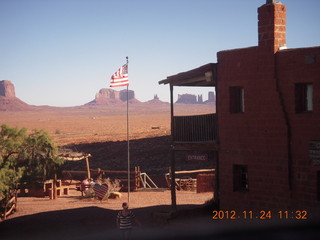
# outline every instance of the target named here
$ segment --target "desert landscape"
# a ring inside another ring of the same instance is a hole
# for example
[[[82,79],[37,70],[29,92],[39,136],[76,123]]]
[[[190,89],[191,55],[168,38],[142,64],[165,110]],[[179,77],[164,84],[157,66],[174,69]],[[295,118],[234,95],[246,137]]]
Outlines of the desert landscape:
[[[138,166],[151,177],[161,189],[157,191],[139,191],[131,192],[130,207],[142,223],[142,227],[134,229],[133,239],[193,239],[201,237],[201,239],[274,239],[274,232],[279,236],[289,236],[294,231],[297,238],[315,236],[318,230],[316,223],[295,225],[288,222],[264,224],[253,220],[244,222],[223,220],[212,221],[212,192],[200,193],[193,191],[176,191],[178,212],[172,212],[171,201],[171,195],[163,175],[168,172],[171,158],[170,115],[170,105],[156,98],[142,104],[134,98],[129,100],[129,126],[131,170]],[[65,108],[57,107],[28,105],[15,96],[13,87],[8,84],[10,88],[0,89],[0,124],[6,124],[11,127],[26,128],[30,131],[34,129],[44,129],[51,136],[61,152],[67,149],[74,152],[92,154],[89,160],[91,169],[116,170],[126,170],[127,164],[127,152],[126,103],[110,98],[110,91],[101,91],[92,102],[79,106]],[[82,197],[74,185],[69,191],[69,195],[62,195],[53,201],[48,197],[18,197],[16,212],[8,216],[6,220],[0,223],[1,239],[120,239],[120,234],[115,225],[115,216],[121,207],[121,203],[127,200],[127,192],[122,192],[122,198],[111,199],[100,201],[96,199]],[[174,108],[174,115],[193,115],[211,113],[216,112],[214,103],[197,104],[175,103]],[[187,163],[182,159],[176,158],[176,170],[189,170],[213,167],[211,161]],[[66,161],[62,170],[86,170],[86,162],[82,161]],[[81,180],[86,175],[74,176]]]
[[[57,145],[61,146],[69,144],[98,142],[109,141],[119,141],[127,139],[127,109],[126,98],[123,97],[123,91],[119,91],[108,89],[101,89],[96,95],[93,101],[84,104],[80,106],[67,107],[36,106],[27,104],[15,96],[14,86],[9,80],[0,81],[0,124],[6,124],[12,127],[23,127],[29,129],[43,129],[53,137]],[[170,104],[162,101],[155,95],[154,99],[146,102],[141,102],[135,98],[134,91],[129,90],[129,105],[128,109],[129,117],[129,131],[130,139],[138,139],[169,135],[171,130],[170,124]],[[201,104],[192,104],[176,103],[174,107],[174,115],[190,115],[203,114],[215,112],[214,99],[210,102]],[[188,93],[185,97],[190,97]]]
[[[30,131],[34,129],[43,129],[51,136],[61,152],[68,150],[74,152],[91,154],[92,156],[89,160],[91,169],[117,170],[126,170],[127,164],[127,126],[126,103],[110,98],[110,91],[101,91],[92,102],[80,106],[68,107],[33,106],[25,103],[15,96],[14,90],[4,92],[0,98],[0,125],[5,124],[11,127],[26,128]],[[137,101],[134,97],[129,100],[129,129],[131,169],[138,165],[143,172],[147,172],[154,181],[162,190],[145,192],[131,192],[130,208],[135,209],[147,227],[158,225],[163,228],[169,217],[152,220],[152,213],[163,212],[167,214],[171,212],[171,196],[164,175],[169,169],[171,157],[170,118],[170,105],[156,98],[144,103]],[[105,226],[110,231],[115,229],[113,213],[109,218],[98,214],[96,219],[84,220],[85,216],[98,210],[116,212],[121,208],[121,203],[127,199],[127,193],[122,193],[122,198],[108,200],[101,202],[94,199],[82,198],[80,192],[73,188],[67,196],[61,196],[55,200],[50,200],[48,196],[44,198],[28,197],[19,197],[17,210],[14,214],[10,215],[1,227],[5,227],[6,238],[18,239],[20,235],[14,234],[14,229],[9,228],[7,224],[19,226],[28,223],[32,230],[31,219],[38,221],[48,221],[46,224],[51,224],[51,218],[61,214],[60,218],[63,223],[71,221],[64,213],[68,211],[83,211],[82,216],[75,217],[72,224],[75,228],[84,226],[91,228],[89,222],[95,223],[96,227]],[[212,192],[198,194],[194,191],[178,191],[177,196],[177,203],[180,209],[200,206],[214,197]],[[180,103],[175,105],[175,115],[183,115],[202,114],[214,112],[214,104],[188,104]],[[66,161],[62,170],[86,170],[85,161]],[[190,164],[186,168],[195,169],[203,167],[201,163]],[[62,234],[65,230],[63,226],[56,226],[56,235]],[[101,225],[97,224],[99,216],[106,222]],[[36,239],[35,231],[30,235],[26,234],[32,239]],[[42,236],[43,232],[40,229],[37,236]],[[208,221],[210,212],[205,212]],[[178,168],[185,169],[182,163]],[[48,230],[46,225],[44,229]]]
[[[69,144],[98,142],[109,141],[117,141],[126,140],[127,136],[126,113],[126,106],[115,106],[92,108],[83,108],[79,107],[71,108],[58,108],[50,110],[22,111],[0,112],[1,116],[0,121],[1,124],[6,124],[13,127],[24,127],[28,129],[43,129],[49,133],[54,139],[57,145],[61,146]],[[170,135],[170,116],[168,107],[160,107],[159,112],[155,111],[151,112],[145,109],[130,109],[129,115],[130,139],[137,139],[146,137]],[[152,129],[155,125],[159,129]]]
[[[11,127],[26,128],[30,131],[34,129],[44,129],[53,139],[62,152],[66,149],[76,152],[91,154],[90,167],[96,169],[122,170],[126,169],[127,135],[127,109],[126,98],[126,92],[107,89],[101,89],[96,95],[93,101],[80,106],[68,107],[34,106],[25,103],[15,96],[14,85],[9,81],[1,81],[0,112],[0,124],[6,124]],[[135,98],[134,91],[128,93],[129,99],[128,118],[129,126],[129,135],[132,167],[140,166],[143,171],[153,170],[151,174],[166,173],[170,164],[170,137],[171,131],[170,104],[162,101],[155,95],[154,99],[146,102],[141,102]],[[215,112],[214,99],[209,103],[193,104],[175,103],[174,108],[174,115],[195,115]],[[81,164],[66,164],[65,168],[69,170],[84,170]],[[201,165],[190,164],[189,169],[201,168]],[[186,101],[189,102],[190,95],[186,94]]]

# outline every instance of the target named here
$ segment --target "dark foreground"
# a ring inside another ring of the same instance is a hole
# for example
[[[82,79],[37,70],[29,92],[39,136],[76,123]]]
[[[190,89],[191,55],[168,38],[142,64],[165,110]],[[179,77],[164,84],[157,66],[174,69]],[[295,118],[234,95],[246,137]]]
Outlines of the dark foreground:
[[[207,211],[197,207],[191,206],[181,206],[177,215],[167,221],[164,219],[155,217],[153,213],[165,213],[171,210],[169,206],[156,206],[134,209],[135,213],[143,224],[142,227],[134,229],[132,239],[208,239],[229,240],[278,239],[285,240],[308,239],[320,239],[320,226],[319,222],[311,221],[301,222],[279,222],[251,221],[241,222],[236,220],[222,221],[213,221]],[[96,207],[79,208],[67,210],[48,212],[24,216],[10,219],[0,223],[0,240],[17,239],[73,239],[82,240],[92,239],[96,240],[109,239],[121,239],[120,233],[115,227],[115,216],[118,210],[112,210]]]

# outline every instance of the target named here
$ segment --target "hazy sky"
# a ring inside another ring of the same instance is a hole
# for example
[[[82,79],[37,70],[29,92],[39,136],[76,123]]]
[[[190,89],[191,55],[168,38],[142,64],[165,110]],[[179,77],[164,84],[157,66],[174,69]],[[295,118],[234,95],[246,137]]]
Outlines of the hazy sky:
[[[211,62],[216,62],[216,52],[223,50],[253,46],[257,46],[257,8],[264,4],[266,0],[94,0],[0,0],[0,80],[10,80],[15,86],[17,97],[29,104],[36,105],[67,106],[82,105],[94,99],[96,93],[102,88],[109,88],[109,77],[126,61],[125,57],[129,56],[129,73],[130,89],[135,91],[137,100],[144,101],[151,100],[156,93],[162,101],[169,101],[169,86],[158,85],[158,81],[162,80],[169,76],[192,69]],[[320,0],[281,0],[287,6],[287,48],[320,46]],[[195,94],[204,94],[203,99],[207,100],[207,91],[213,88],[181,89],[175,87],[175,94],[188,91]],[[113,88],[118,91],[124,88]]]

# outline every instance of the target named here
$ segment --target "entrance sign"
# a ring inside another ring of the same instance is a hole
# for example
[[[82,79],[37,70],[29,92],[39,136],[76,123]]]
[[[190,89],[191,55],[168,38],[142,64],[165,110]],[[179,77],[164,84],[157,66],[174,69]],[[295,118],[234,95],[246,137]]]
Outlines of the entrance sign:
[[[187,162],[192,161],[208,161],[208,154],[186,154],[185,157],[185,159]]]

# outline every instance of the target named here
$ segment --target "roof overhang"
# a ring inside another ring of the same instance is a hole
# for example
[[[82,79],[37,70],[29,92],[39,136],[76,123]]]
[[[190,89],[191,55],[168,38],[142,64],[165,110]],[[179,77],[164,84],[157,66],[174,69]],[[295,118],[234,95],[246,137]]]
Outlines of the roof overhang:
[[[165,79],[158,82],[160,84],[169,84],[175,86],[214,86],[216,85],[217,73],[217,64],[211,63],[199,67],[185,72],[179,73],[175,75],[169,76]]]

